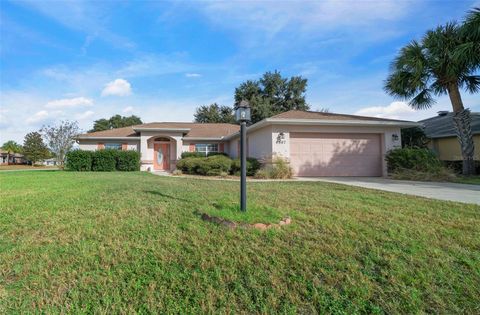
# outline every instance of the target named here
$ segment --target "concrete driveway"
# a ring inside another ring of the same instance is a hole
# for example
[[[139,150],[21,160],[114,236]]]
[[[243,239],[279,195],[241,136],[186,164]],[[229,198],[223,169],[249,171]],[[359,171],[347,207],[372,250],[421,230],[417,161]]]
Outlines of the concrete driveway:
[[[381,190],[405,194],[443,200],[476,204],[480,205],[480,185],[472,185],[452,183],[428,182],[395,180],[375,177],[317,177],[313,178],[307,177],[299,177],[298,180],[311,181],[322,181],[361,187]]]

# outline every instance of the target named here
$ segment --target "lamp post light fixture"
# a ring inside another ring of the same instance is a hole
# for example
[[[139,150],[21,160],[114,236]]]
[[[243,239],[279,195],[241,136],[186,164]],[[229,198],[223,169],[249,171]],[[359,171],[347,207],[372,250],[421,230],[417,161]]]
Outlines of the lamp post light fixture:
[[[237,122],[240,122],[241,129],[240,130],[240,149],[241,171],[241,183],[240,210],[244,212],[246,209],[246,153],[247,149],[246,145],[246,123],[251,120],[251,109],[248,101],[243,100],[235,106],[235,117]]]

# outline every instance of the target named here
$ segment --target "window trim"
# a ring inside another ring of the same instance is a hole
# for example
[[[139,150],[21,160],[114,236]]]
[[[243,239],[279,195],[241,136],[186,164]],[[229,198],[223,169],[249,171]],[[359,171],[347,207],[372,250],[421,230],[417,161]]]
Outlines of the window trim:
[[[211,152],[220,152],[219,149],[219,144],[217,143],[198,143],[196,144],[195,145],[195,152],[198,152],[205,153],[205,156],[209,156],[207,155]],[[200,146],[204,146],[205,148],[205,150],[204,151],[197,148]],[[214,149],[209,149],[209,147],[213,148]]]

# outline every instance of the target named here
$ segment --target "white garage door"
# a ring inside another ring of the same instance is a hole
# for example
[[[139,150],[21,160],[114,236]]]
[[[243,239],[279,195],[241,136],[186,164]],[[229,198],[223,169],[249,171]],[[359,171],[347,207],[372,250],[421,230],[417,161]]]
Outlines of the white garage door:
[[[295,175],[300,176],[382,176],[381,146],[381,138],[379,134],[307,133],[290,133],[290,161]]]

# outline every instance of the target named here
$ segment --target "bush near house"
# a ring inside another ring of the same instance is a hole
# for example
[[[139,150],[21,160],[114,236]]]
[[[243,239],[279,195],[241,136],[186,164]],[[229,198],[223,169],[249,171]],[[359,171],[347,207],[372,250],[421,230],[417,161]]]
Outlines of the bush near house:
[[[279,157],[275,157],[270,163],[264,164],[266,165],[255,173],[255,178],[262,179],[287,179],[292,178],[293,174],[293,170],[285,159]]]
[[[112,149],[106,149],[102,150],[98,150],[94,152],[92,160],[92,170],[95,171],[115,171],[116,169],[116,160],[117,154],[119,151]]]
[[[67,153],[66,158],[65,169],[69,171],[102,171],[106,172],[117,171],[140,171],[140,156],[139,152],[131,150],[125,151],[121,151],[109,149],[105,150],[94,151],[80,150],[74,150]]]
[[[205,158],[206,156],[204,153],[200,152],[183,152],[181,155],[181,159],[193,157],[201,158]],[[228,154],[227,154],[223,152],[209,152],[207,155],[207,157],[213,156],[220,155],[228,157]]]
[[[396,179],[430,181],[451,181],[455,179],[455,173],[451,169],[444,167],[442,163],[431,150],[423,148],[398,148],[388,152],[386,159],[389,173]]]
[[[189,174],[193,174],[213,176],[217,176],[224,172],[229,172],[231,168],[232,163],[231,159],[225,156],[221,155],[217,155],[213,156],[200,158],[198,157],[192,157],[182,158],[177,164],[177,168],[181,170],[184,173]]]
[[[386,157],[389,172],[394,172],[399,171],[403,169],[426,172],[434,172],[438,171],[443,167],[440,161],[431,150],[427,149],[419,148],[397,148],[389,151]]]
[[[128,151],[117,151],[116,158],[116,169],[119,171],[139,171],[140,169],[140,153],[136,151],[130,150],[126,150]]]
[[[78,150],[74,150],[67,153],[66,156],[65,169],[71,171],[92,171],[92,151]]]
[[[247,176],[254,176],[261,166],[261,164],[256,158],[252,158],[250,157],[248,158],[247,159],[247,167],[246,165],[247,172]],[[232,165],[230,170],[230,174],[239,176],[241,171],[241,163],[240,159],[237,159],[233,160]]]

